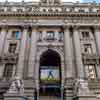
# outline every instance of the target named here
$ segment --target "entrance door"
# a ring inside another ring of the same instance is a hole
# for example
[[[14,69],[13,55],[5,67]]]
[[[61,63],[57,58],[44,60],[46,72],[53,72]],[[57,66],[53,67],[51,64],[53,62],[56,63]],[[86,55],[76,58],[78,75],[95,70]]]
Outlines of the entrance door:
[[[61,62],[59,54],[57,52],[50,49],[49,49],[41,55],[40,60],[40,65],[39,74],[40,72],[39,77],[40,81],[38,82],[40,82],[40,86],[39,95],[42,96],[55,96],[60,97],[61,95],[61,90],[60,92],[61,86]]]

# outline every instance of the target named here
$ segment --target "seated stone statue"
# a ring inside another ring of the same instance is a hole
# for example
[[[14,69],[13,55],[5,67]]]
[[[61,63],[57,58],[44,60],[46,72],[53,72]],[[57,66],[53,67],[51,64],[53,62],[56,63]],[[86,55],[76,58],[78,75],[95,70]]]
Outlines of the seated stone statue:
[[[8,93],[24,93],[24,87],[23,80],[19,79],[21,78],[17,76],[15,76],[11,83],[10,87],[8,91]]]
[[[74,90],[75,93],[73,94],[80,95],[89,95],[90,91],[89,93],[88,82],[86,80],[82,79],[76,79],[75,86],[74,85],[75,89],[74,88],[75,92]]]

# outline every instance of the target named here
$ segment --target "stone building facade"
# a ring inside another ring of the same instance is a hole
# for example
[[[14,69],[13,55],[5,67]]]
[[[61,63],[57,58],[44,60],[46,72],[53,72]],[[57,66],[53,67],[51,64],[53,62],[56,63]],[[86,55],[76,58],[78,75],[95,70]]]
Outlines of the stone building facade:
[[[23,100],[21,99],[30,100],[100,100],[100,4],[96,4],[95,2],[91,3],[80,3],[78,2],[74,3],[66,2],[62,2],[59,0],[41,0],[38,2],[23,2],[25,1],[19,2],[4,2],[0,3],[0,100]]]

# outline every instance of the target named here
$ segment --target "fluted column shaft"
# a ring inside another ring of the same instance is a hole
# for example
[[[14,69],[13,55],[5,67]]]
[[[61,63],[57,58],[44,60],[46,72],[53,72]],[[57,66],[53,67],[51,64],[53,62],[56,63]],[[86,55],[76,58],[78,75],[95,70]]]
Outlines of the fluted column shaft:
[[[3,51],[4,44],[5,42],[6,32],[7,32],[4,26],[1,30],[0,39],[0,55],[2,55]]]
[[[17,76],[22,77],[23,77],[23,73],[25,65],[25,61],[26,49],[27,44],[28,32],[28,27],[24,27],[21,40],[20,49],[18,62],[17,71]]]
[[[76,58],[75,62],[76,60],[77,72],[77,77],[80,78],[84,78],[84,71],[82,59],[81,50],[80,44],[79,33],[78,28],[74,27],[76,28],[73,28],[73,40],[75,52],[75,60]]]
[[[28,73],[28,77],[34,77],[34,75],[35,73],[34,74],[35,68],[35,63],[36,59],[35,61],[36,57],[36,46],[37,36],[36,38],[37,29],[35,28],[32,29],[31,41],[31,45],[29,59],[29,64]]]
[[[97,51],[100,56],[100,29],[99,28],[95,28],[95,34],[94,32],[96,41],[97,48]]]
[[[96,43],[97,53],[100,57],[100,28],[98,27],[94,27],[94,31],[95,39]],[[100,78],[100,65],[97,65],[96,68],[97,72],[96,70],[97,74],[97,77]]]
[[[65,70],[66,74],[66,78],[70,78],[73,77],[73,70],[72,57],[72,51],[71,53],[72,49],[71,51],[71,45],[70,32],[68,27],[66,27],[64,31],[64,42],[65,50],[64,48],[65,54],[65,65],[66,69],[65,67],[66,71]]]

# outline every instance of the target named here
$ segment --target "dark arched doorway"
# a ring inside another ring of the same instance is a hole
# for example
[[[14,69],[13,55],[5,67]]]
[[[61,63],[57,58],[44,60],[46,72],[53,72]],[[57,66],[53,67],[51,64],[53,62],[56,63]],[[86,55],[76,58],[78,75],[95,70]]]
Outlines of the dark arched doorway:
[[[40,72],[39,76],[40,82],[39,80],[40,84],[40,93],[38,94],[43,95],[49,95],[49,96],[51,95],[56,96],[60,96],[61,92],[60,94],[61,80],[61,62],[60,55],[55,51],[51,49],[49,49],[43,53],[40,57],[40,63],[39,74]]]

